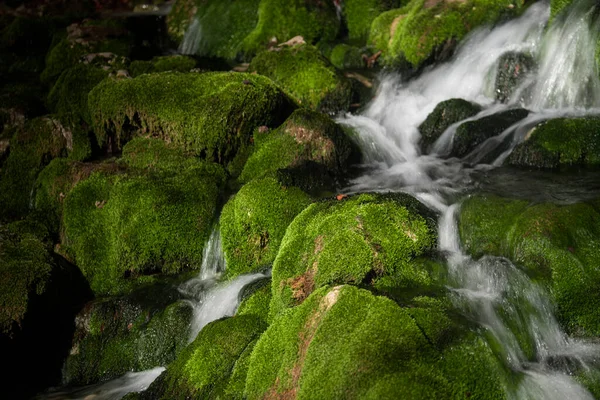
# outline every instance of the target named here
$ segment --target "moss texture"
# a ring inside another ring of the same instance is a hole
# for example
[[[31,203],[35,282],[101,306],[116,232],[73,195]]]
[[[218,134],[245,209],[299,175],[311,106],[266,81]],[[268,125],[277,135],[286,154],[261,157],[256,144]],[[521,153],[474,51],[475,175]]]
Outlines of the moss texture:
[[[187,72],[196,67],[196,60],[190,57],[182,55],[175,55],[173,56],[161,56],[155,57],[151,60],[147,61],[137,60],[131,62],[129,66],[129,72],[132,77],[136,77],[142,74],[172,71],[181,72]]]
[[[287,311],[275,320],[259,340],[251,356],[245,391],[248,399],[293,397],[300,399],[349,398],[455,398],[472,397],[486,399],[504,399],[502,384],[504,379],[502,369],[489,348],[474,334],[459,327],[448,318],[444,309],[434,300],[423,298],[410,308],[403,308],[387,298],[375,296],[368,291],[349,286],[324,287],[316,291],[301,305]]]
[[[135,136],[151,136],[161,138],[196,155],[201,155],[210,160],[227,164],[241,151],[249,145],[254,129],[263,125],[273,127],[278,125],[290,114],[294,107],[290,99],[265,77],[239,73],[163,73],[141,75],[134,79],[120,80],[105,80],[89,93],[89,107],[92,112],[93,127],[99,144],[104,147],[111,146],[118,148]]]
[[[63,383],[71,385],[85,385],[117,377],[131,371],[139,371],[170,363],[187,345],[189,324],[192,317],[192,309],[189,304],[183,301],[175,301],[179,295],[171,281],[134,291],[131,295],[95,301],[86,305],[76,318],[76,329],[70,354],[63,369]]]
[[[180,354],[176,361],[169,365],[166,372],[148,388],[149,398],[160,399],[178,399],[197,398],[206,399],[229,398],[241,398],[238,383],[245,381],[246,370],[248,357],[257,339],[266,328],[265,323],[258,317],[251,315],[245,315],[215,321],[209,324],[202,330],[194,341]]]
[[[449,99],[436,105],[435,109],[430,113],[422,124],[418,128],[421,135],[421,145],[423,149],[429,148],[443,133],[449,126],[453,124],[475,115],[482,110],[481,106],[462,99]]]
[[[285,309],[301,303],[313,291],[322,286],[341,283],[362,284],[371,284],[382,276],[396,276],[396,284],[407,289],[431,284],[431,276],[411,261],[415,258],[426,253],[435,246],[435,219],[411,196],[396,194],[390,195],[364,194],[337,201],[328,201],[313,204],[296,217],[287,230],[273,266],[273,297],[270,310],[272,318]]]
[[[224,207],[221,216],[221,235],[227,268],[226,273],[228,277],[234,277],[241,274],[248,273],[269,265],[274,261],[287,227],[298,213],[310,204],[310,197],[296,187],[283,187],[272,177],[259,180],[254,180],[244,186]]]
[[[277,51],[262,52],[254,58],[250,64],[250,70],[269,77],[283,88],[297,100],[303,106],[325,112],[335,112],[348,109],[352,98],[352,87],[345,77],[340,74],[320,53],[318,49],[307,44],[290,47],[286,46]]]
[[[346,0],[342,3],[343,7],[343,12],[348,30],[348,35],[350,40],[354,40],[360,43],[365,43],[369,34],[373,20],[386,10],[398,8],[408,1],[404,0]]]
[[[307,188],[299,186],[306,190],[318,186],[321,181],[331,181],[344,175],[347,171],[350,163],[359,161],[358,151],[343,130],[326,115],[305,109],[297,109],[280,128],[270,132],[255,132],[254,137],[254,152],[248,159],[240,176],[240,180],[244,182],[263,177],[276,177],[279,170],[286,169],[288,175],[292,175],[294,170],[308,163],[318,164],[322,169],[322,173],[311,177],[314,182]]]
[[[178,165],[177,157],[169,159],[169,152],[178,156],[177,150],[170,149],[163,142],[147,140],[132,143],[132,148],[125,150],[124,164],[131,160],[131,166],[124,171],[98,171],[85,180],[80,182],[65,196],[63,210],[64,244],[90,282],[92,289],[98,293],[119,293],[130,279],[153,273],[173,273],[186,269],[198,268],[201,264],[203,244],[209,235],[225,174],[219,166],[196,159]],[[143,168],[136,168],[136,163],[143,163],[154,159],[158,161]],[[142,156],[138,152],[148,152]]]
[[[585,118],[562,118],[550,120],[537,126],[528,134],[523,142],[516,147],[507,160],[508,164],[523,167],[530,167],[548,169],[554,169],[576,165],[585,166],[600,166],[600,118],[592,117]]]
[[[266,322],[268,318],[270,304],[272,291],[270,281],[269,284],[265,285],[256,291],[247,298],[241,302],[235,315],[254,315],[259,317]]]
[[[329,58],[329,59],[334,66],[339,69],[360,69],[365,67],[365,64],[363,60],[363,52],[357,47],[351,46],[347,44],[339,44],[334,47]]]
[[[596,311],[600,303],[599,291],[600,277],[596,267],[599,254],[600,233],[599,227],[600,215],[592,205],[584,203],[561,206],[546,203],[542,204],[530,205],[522,201],[486,196],[477,196],[467,200],[463,205],[459,227],[462,240],[467,250],[474,255],[480,255],[485,252],[507,257],[521,267],[531,276],[547,285],[550,289],[557,307],[559,319],[570,333],[579,336],[597,336],[600,332],[600,320]]]
[[[372,23],[369,41],[378,50],[383,52],[381,60],[387,66],[398,66],[405,61],[414,68],[422,66],[426,61],[446,58],[450,55],[457,42],[464,38],[472,29],[484,24],[491,24],[518,15],[524,8],[524,2],[508,0],[471,0],[456,2],[440,0],[427,1],[423,0],[412,0],[402,8],[382,13]]]

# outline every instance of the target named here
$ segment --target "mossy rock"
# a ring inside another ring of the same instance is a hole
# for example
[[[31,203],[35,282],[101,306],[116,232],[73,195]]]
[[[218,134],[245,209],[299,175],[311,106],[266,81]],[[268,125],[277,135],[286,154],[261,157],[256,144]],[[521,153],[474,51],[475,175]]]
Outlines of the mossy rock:
[[[361,43],[365,43],[370,32],[372,21],[383,12],[392,9],[396,9],[406,3],[406,0],[345,0],[342,4],[343,12],[348,30],[348,35],[349,39]]]
[[[297,186],[305,190],[310,191],[315,188],[323,187],[327,183],[342,179],[351,163],[358,163],[360,158],[359,151],[339,125],[323,114],[305,109],[298,109],[290,116],[282,126],[275,130],[268,132],[255,132],[254,137],[254,150],[245,165],[239,179],[243,182],[247,182],[253,179],[265,177],[282,177],[283,172],[291,178],[283,184]],[[301,172],[293,174],[309,162],[321,167],[321,174],[310,176],[308,182],[300,182]]]
[[[268,319],[269,310],[272,292],[270,279],[250,295],[242,300],[235,315],[254,315],[259,317],[266,322]]]
[[[474,150],[488,139],[498,135],[519,121],[527,117],[529,111],[522,109],[512,109],[483,117],[479,119],[465,122],[458,126],[453,139],[452,148],[450,155],[454,157],[464,157]]]
[[[524,53],[516,52],[508,52],[499,57],[497,64],[497,69],[495,83],[495,94],[496,100],[505,103],[510,100],[515,92],[535,68],[535,62],[532,56]]]
[[[600,166],[600,117],[585,117],[583,118],[560,118],[550,120],[536,126],[528,133],[523,142],[518,145],[507,159],[507,164],[522,167],[529,167],[545,169],[555,169],[572,166]]]
[[[172,274],[182,270],[199,268],[202,260],[202,248],[209,235],[225,175],[222,169],[217,165],[194,159],[176,171],[173,162],[165,161],[166,166],[162,169],[159,163],[141,168],[130,167],[125,170],[108,173],[100,170],[78,184],[65,196],[63,208],[64,251],[71,255],[88,279],[93,290],[98,293],[117,293],[150,278],[143,275],[159,273]],[[128,162],[129,153],[124,162]]]
[[[17,129],[10,141],[10,153],[0,173],[0,219],[14,219],[25,216],[29,210],[31,192],[38,173],[54,158],[68,155],[69,147],[69,131],[57,119],[41,117],[29,121],[23,128]]]
[[[600,332],[600,320],[597,310],[600,305],[600,275],[596,267],[599,257],[598,250],[600,246],[600,214],[592,205],[584,203],[561,206],[547,203],[532,205],[520,200],[513,200],[488,196],[476,196],[465,201],[462,207],[459,228],[461,237],[466,249],[475,256],[489,253],[509,258],[533,278],[543,283],[549,288],[557,307],[558,318],[566,329],[572,334],[579,336],[597,336]]]
[[[226,165],[249,146],[254,129],[260,126],[276,127],[296,108],[292,101],[267,78],[250,74],[236,73],[161,73],[141,75],[134,79],[116,80],[104,80],[89,93],[89,108],[92,112],[93,127],[100,147],[118,149],[135,136],[150,136],[160,138],[194,154]]]
[[[302,106],[325,112],[335,112],[348,109],[352,99],[352,87],[348,80],[338,72],[328,60],[322,56],[316,47],[306,44],[292,46],[285,46],[278,51],[265,51],[256,56],[250,64],[250,70],[269,77],[295,98]]]
[[[294,187],[282,187],[274,178],[266,178],[249,182],[223,207],[220,223],[223,248],[227,265],[226,273],[229,278],[239,275],[252,272],[269,265],[274,261],[286,229],[296,215],[311,203],[311,198],[299,189]]]
[[[184,37],[186,31],[192,21],[197,11],[196,0],[176,0],[173,5],[166,19],[167,31],[169,37],[176,43],[181,43]]]
[[[63,369],[63,383],[69,385],[86,385],[118,377],[130,371],[141,371],[172,362],[187,345],[189,326],[193,312],[189,303],[179,299],[180,295],[176,288],[175,282],[165,281],[135,291],[128,295],[99,300],[87,304],[75,319],[76,327],[71,350]]]
[[[395,276],[397,285],[408,289],[432,284],[432,278],[428,272],[412,262],[416,258],[429,252],[435,245],[436,237],[435,218],[418,201],[407,195],[397,194],[382,195],[376,194],[363,194],[343,199],[314,203],[297,216],[287,230],[273,266],[273,297],[270,310],[272,318],[287,308],[300,304],[315,290],[325,285],[348,283],[358,285],[369,285],[386,276]]]
[[[142,74],[172,71],[181,72],[187,72],[196,67],[196,60],[190,57],[182,55],[176,55],[172,56],[164,56],[154,57],[152,60],[146,61],[137,60],[130,63],[129,67],[130,76],[135,77]]]
[[[311,44],[333,42],[337,36],[340,28],[340,22],[336,14],[335,8],[332,2],[327,2],[307,0],[261,0],[258,10],[258,21],[255,27],[243,41],[243,50],[248,53],[255,54],[266,48],[274,36],[279,43],[284,42],[296,36],[302,36],[305,42]]]
[[[35,392],[60,383],[60,370],[73,333],[72,322],[77,311],[91,296],[84,279],[75,267],[64,262],[53,254],[48,232],[43,225],[33,220],[24,220],[0,226],[0,349],[4,361],[11,366],[2,374],[7,380],[3,393],[13,398],[19,398],[33,396]],[[25,387],[19,384],[19,377],[29,372],[34,373],[38,377]]]
[[[506,378],[501,365],[485,342],[473,332],[460,326],[449,318],[446,309],[434,299],[421,297],[410,307],[403,308],[388,298],[376,296],[365,290],[347,286],[322,287],[311,294],[302,305],[288,310],[273,322],[258,341],[250,358],[245,390],[246,398],[285,397],[293,393],[297,399],[352,398],[457,398],[470,397],[486,399],[504,399],[503,384]]]
[[[187,399],[191,398],[212,399],[224,398],[233,399],[244,399],[242,385],[245,380],[249,356],[258,338],[266,328],[266,324],[258,317],[251,315],[243,315],[215,321],[204,327],[195,340],[188,346],[156,381],[140,396],[145,399]]]
[[[440,61],[448,58],[452,53],[457,43],[465,37],[470,31],[479,26],[499,22],[518,15],[525,9],[524,1],[502,0],[470,0],[455,2],[440,0],[431,1],[413,0],[401,8],[382,13],[372,22],[369,43],[382,52],[381,62],[385,65],[390,67],[407,66],[418,69],[427,62]]]
[[[482,110],[481,106],[463,99],[450,99],[438,103],[433,111],[429,114],[425,120],[418,128],[421,135],[421,146],[423,150],[429,149],[448,127],[455,123],[459,122],[475,115]]]
[[[363,53],[360,48],[355,47],[347,44],[339,44],[333,48],[329,59],[334,66],[339,69],[360,69],[365,67],[365,63],[363,59]]]

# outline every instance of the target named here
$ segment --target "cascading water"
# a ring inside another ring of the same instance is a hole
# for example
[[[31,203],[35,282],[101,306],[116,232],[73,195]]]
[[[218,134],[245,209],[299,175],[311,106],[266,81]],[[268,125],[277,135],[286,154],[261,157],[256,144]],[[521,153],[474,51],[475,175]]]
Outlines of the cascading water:
[[[597,114],[600,103],[600,88],[594,54],[598,32],[592,2],[584,0],[575,5],[567,16],[559,17],[546,32],[545,28],[549,15],[549,5],[542,3],[532,5],[524,16],[494,29],[483,29],[470,35],[451,62],[438,66],[406,84],[397,83],[399,77],[391,76],[384,78],[377,97],[360,116],[347,115],[337,121],[353,130],[366,158],[367,172],[353,182],[347,192],[396,190],[410,193],[441,214],[439,225],[439,248],[447,257],[449,286],[456,304],[465,314],[485,328],[487,338],[507,367],[520,376],[518,386],[505,388],[509,397],[517,399],[584,399],[593,398],[589,392],[571,377],[573,364],[586,370],[600,354],[599,346],[570,338],[563,332],[553,315],[553,307],[546,292],[507,259],[487,256],[475,261],[462,252],[456,218],[459,196],[473,188],[473,174],[480,169],[500,165],[531,128],[541,121],[559,116]],[[418,145],[420,135],[417,128],[438,103],[451,98],[462,98],[488,107],[470,120],[473,120],[519,105],[533,111],[528,117],[478,147],[462,160],[440,158],[448,153],[458,124],[449,127],[434,145],[430,155],[421,155]],[[494,67],[499,57],[510,50],[531,53],[541,66],[518,89],[507,105],[494,104],[490,82],[494,82],[496,72]],[[488,165],[477,165],[508,138],[511,144]]]

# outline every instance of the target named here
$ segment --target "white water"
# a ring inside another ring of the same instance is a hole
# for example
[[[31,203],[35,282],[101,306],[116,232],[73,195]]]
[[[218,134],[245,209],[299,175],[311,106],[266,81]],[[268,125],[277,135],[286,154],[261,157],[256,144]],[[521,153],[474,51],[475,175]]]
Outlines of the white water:
[[[196,55],[200,47],[201,41],[201,25],[198,18],[194,18],[184,33],[184,37],[178,49],[178,53],[186,55]]]
[[[439,248],[447,254],[450,286],[455,302],[464,313],[485,328],[488,340],[500,344],[499,356],[507,366],[522,377],[517,388],[507,388],[507,396],[517,399],[592,399],[592,395],[572,378],[571,366],[586,370],[600,355],[599,346],[570,338],[563,332],[553,315],[554,310],[547,293],[507,259],[487,256],[475,261],[462,252],[456,221],[460,196],[474,186],[471,177],[473,171],[500,165],[531,128],[541,121],[559,116],[594,114],[600,105],[600,86],[594,55],[598,29],[592,22],[591,1],[582,0],[568,17],[557,19],[550,29],[544,31],[549,15],[549,7],[546,3],[533,4],[522,17],[497,28],[480,30],[467,39],[451,62],[436,67],[412,81],[402,84],[396,75],[383,78],[377,97],[360,116],[346,115],[337,122],[352,128],[365,156],[367,172],[353,182],[348,192],[397,190],[411,193],[428,206],[440,213],[439,228]],[[534,112],[498,136],[482,144],[462,160],[440,158],[451,149],[453,135],[459,123],[449,128],[434,145],[432,154],[424,155],[420,152],[418,127],[438,103],[451,98],[461,98],[481,104],[486,108],[471,120],[516,106],[525,107]],[[533,55],[540,66],[515,93],[508,105],[494,104],[493,89],[497,59],[506,51],[524,51]],[[510,141],[510,147],[487,165],[478,165],[505,139]]]

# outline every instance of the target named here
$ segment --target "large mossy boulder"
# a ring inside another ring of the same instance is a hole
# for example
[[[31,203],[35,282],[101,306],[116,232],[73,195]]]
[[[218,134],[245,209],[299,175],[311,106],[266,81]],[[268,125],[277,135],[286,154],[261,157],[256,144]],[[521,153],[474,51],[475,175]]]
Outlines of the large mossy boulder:
[[[182,55],[172,55],[170,56],[158,56],[149,61],[138,60],[132,61],[129,66],[129,72],[132,77],[136,77],[143,74],[173,71],[180,72],[189,72],[198,65],[194,58]]]
[[[395,194],[384,195],[374,194],[363,194],[336,200],[314,203],[297,216],[287,230],[273,266],[273,297],[270,310],[272,318],[287,308],[301,303],[315,290],[326,285],[348,283],[358,285],[371,285],[380,279],[390,277],[395,281],[395,285],[407,289],[421,288],[433,284],[431,274],[419,264],[412,262],[416,258],[429,252],[435,245],[436,236],[435,219],[418,201],[407,195]]]
[[[267,327],[264,321],[254,315],[243,315],[215,321],[207,325],[190,345],[178,356],[177,360],[168,366],[166,371],[139,397],[143,399],[217,399],[221,398],[234,399],[244,399],[244,389],[249,359],[257,339]]]
[[[94,173],[87,179],[79,182],[65,197],[63,207],[63,224],[64,228],[63,251],[75,260],[96,293],[118,293],[137,281],[146,280],[145,275],[172,274],[183,270],[199,268],[202,260],[202,250],[214,220],[221,189],[225,179],[225,173],[219,165],[194,158],[187,159],[181,150],[166,145],[161,141],[149,139],[139,139],[130,143],[132,148],[124,150],[124,169],[102,169]]]
[[[76,328],[70,353],[63,368],[63,384],[72,385],[86,385],[118,377],[130,371],[142,371],[172,362],[188,343],[189,329],[193,311],[189,302],[178,300],[181,296],[177,289],[177,281],[163,281],[137,290],[127,295],[93,301],[86,305],[75,319]]]
[[[529,54],[518,52],[508,52],[499,57],[497,63],[497,67],[495,82],[495,94],[496,100],[505,103],[511,99],[517,88],[526,80],[533,70],[535,66],[534,58]]]
[[[266,322],[268,321],[269,308],[272,294],[271,283],[270,278],[268,281],[258,282],[263,285],[254,291],[254,292],[247,296],[242,296],[242,300],[236,312],[236,316],[243,315],[254,315],[259,317]]]
[[[474,0],[458,1],[436,0],[429,1],[417,0],[412,0],[401,8],[388,11],[379,15],[372,23],[369,39],[369,43],[382,52],[380,60],[385,66],[419,68],[426,62],[440,61],[449,57],[452,53],[458,41],[462,40],[470,31],[479,26],[486,24],[492,24],[518,15],[525,7],[523,1],[503,0]]]
[[[452,144],[451,156],[460,158],[467,155],[487,140],[500,134],[514,124],[527,117],[529,111],[522,109],[511,109],[471,121],[467,121],[458,126],[455,133]]]
[[[278,177],[283,183],[300,187],[305,190],[311,190],[328,186],[333,186],[341,180],[347,172],[350,164],[357,163],[360,159],[359,151],[339,125],[324,114],[302,108],[297,110],[277,129],[272,131],[254,133],[254,150],[248,159],[240,176],[240,180],[244,182],[263,177]],[[305,177],[303,172],[307,169],[312,169],[312,173]]]
[[[279,48],[275,51],[265,51],[256,56],[250,64],[250,71],[267,76],[277,83],[298,101],[302,106],[325,112],[336,112],[348,109],[351,103],[353,94],[350,82],[340,73],[335,68],[319,51],[316,47],[306,44],[300,44],[293,46],[286,46]]]
[[[578,336],[598,336],[600,332],[600,318],[597,311],[600,306],[600,273],[597,268],[600,248],[600,215],[597,200],[594,204],[581,203],[563,206],[546,203],[532,205],[525,201],[508,199],[492,196],[475,196],[465,201],[462,207],[459,225],[460,235],[467,251],[477,257],[488,254],[507,257],[528,274],[548,287],[556,304],[558,317],[569,333]]]
[[[326,287],[314,291],[300,306],[288,310],[273,322],[258,341],[250,358],[245,390],[247,399],[278,398],[316,399],[357,398],[375,399],[384,398],[419,399],[426,398],[460,398],[505,399],[503,388],[507,378],[500,363],[485,342],[474,332],[454,322],[449,316],[443,300],[423,296],[414,298],[410,305],[402,307],[386,297],[375,296],[371,292],[351,286]]]
[[[475,104],[463,99],[448,99],[437,104],[435,108],[427,117],[423,123],[418,128],[421,135],[421,146],[423,150],[429,149],[444,132],[449,127],[453,124],[474,116],[482,110],[481,106]]]
[[[397,8],[403,5],[407,1],[397,0],[344,0],[342,4],[343,13],[348,31],[348,35],[349,39],[361,43],[365,43],[369,34],[373,20],[383,12],[388,10]]]
[[[562,118],[550,120],[536,126],[527,134],[523,141],[516,147],[507,160],[508,165],[546,169],[555,169],[572,166],[600,166],[600,117],[584,117],[582,118]]]
[[[47,386],[60,384],[61,364],[68,353],[69,345],[73,332],[72,323],[77,310],[92,296],[85,281],[77,269],[53,254],[47,231],[44,226],[32,220],[24,220],[0,226],[0,350],[4,362],[10,366],[3,373],[5,395],[12,398],[30,397]],[[37,378],[24,387],[19,379],[27,373],[35,374]]]
[[[92,113],[93,126],[99,145],[110,150],[117,150],[134,137],[149,136],[160,138],[193,154],[226,165],[249,146],[254,129],[262,126],[275,127],[282,123],[295,107],[292,101],[267,78],[250,74],[236,73],[161,73],[141,75],[134,79],[114,80],[104,80],[89,93],[89,108]]]
[[[223,208],[220,222],[222,243],[227,266],[226,273],[228,277],[234,277],[241,274],[252,272],[265,267],[269,267],[275,259],[282,239],[288,226],[294,218],[298,214],[311,203],[310,197],[299,189],[294,187],[283,187],[272,177],[252,181],[245,185],[240,190]]]
[[[329,59],[334,66],[340,70],[349,69],[361,69],[365,67],[365,61],[363,58],[364,53],[357,47],[342,43],[335,46],[332,50]]]

